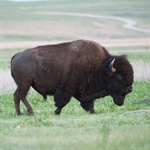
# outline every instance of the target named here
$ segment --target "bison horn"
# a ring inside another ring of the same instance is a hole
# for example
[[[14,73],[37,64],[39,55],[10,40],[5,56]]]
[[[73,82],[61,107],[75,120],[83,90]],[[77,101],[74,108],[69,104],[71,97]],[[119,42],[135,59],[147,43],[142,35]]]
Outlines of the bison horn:
[[[116,70],[113,66],[115,61],[115,59],[113,59],[110,64],[109,67],[112,72],[116,72]]]

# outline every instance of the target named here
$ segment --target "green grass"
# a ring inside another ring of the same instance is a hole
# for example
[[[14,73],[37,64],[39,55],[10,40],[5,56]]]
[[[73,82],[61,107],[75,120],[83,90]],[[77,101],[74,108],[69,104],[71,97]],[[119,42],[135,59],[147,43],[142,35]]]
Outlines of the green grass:
[[[42,97],[37,93],[30,93],[27,97],[36,115],[28,117],[25,106],[21,103],[21,111],[23,115],[19,116],[15,116],[15,111],[13,99],[13,91],[8,92],[4,91],[0,93],[0,150],[53,150],[149,150],[150,146],[150,112],[140,112],[137,110],[150,110],[150,80],[146,80],[142,81],[135,81],[133,88],[133,92],[126,97],[125,104],[121,107],[116,106],[113,102],[110,96],[96,100],[95,105],[96,115],[91,115],[82,109],[79,102],[72,98],[70,102],[62,111],[61,115],[59,116],[54,115],[55,106],[54,105],[53,97],[48,97],[48,101],[44,101]],[[1,3],[1,25],[2,32],[1,41],[6,43],[10,41],[20,42],[23,41],[32,41],[71,40],[82,38],[91,39],[115,39],[138,38],[147,38],[149,33],[143,33],[122,28],[122,22],[104,19],[100,20],[88,18],[84,18],[68,16],[59,16],[35,14],[33,12],[37,11],[66,12],[76,12],[90,14],[116,16],[134,20],[139,24],[136,26],[146,29],[149,27],[149,1],[147,0],[122,1],[118,0],[111,1],[111,0],[102,1],[94,0],[80,0],[72,1],[67,0],[63,1],[39,2],[24,2],[20,3],[16,2],[11,2],[3,0]],[[133,47],[114,47],[107,49],[112,54],[118,55],[123,54],[127,54],[130,61],[137,62],[143,61],[145,64],[150,63],[150,52],[126,53],[120,51],[123,50],[149,50],[149,46],[135,46]],[[13,55],[18,52],[24,50],[20,48],[5,48],[0,51],[0,69],[10,69],[10,60]]]
[[[18,19],[24,20],[26,16],[26,20],[31,19],[37,19],[42,16],[35,17],[33,14],[29,14],[26,11],[31,12],[36,11],[55,11],[64,12],[68,11],[71,12],[94,13],[95,14],[107,15],[105,14],[116,16],[121,16],[125,17],[126,16],[130,18],[130,17],[135,16],[133,17],[137,19],[141,19],[144,21],[148,23],[148,19],[149,15],[147,12],[149,8],[149,1],[147,0],[139,1],[141,0],[128,1],[130,0],[125,1],[122,1],[116,0],[112,2],[111,0],[100,1],[96,0],[93,1],[89,0],[78,0],[74,1],[70,0],[65,0],[67,1],[55,1],[47,2],[49,1],[35,2],[24,2],[20,3],[16,2],[10,2],[4,1],[0,4],[2,4],[2,12],[4,12],[4,14],[3,19],[7,20]],[[13,10],[12,14],[14,18],[13,18],[7,14],[9,14],[11,10]],[[20,14],[16,15],[19,10],[23,16],[22,18]],[[140,10],[139,12],[139,8],[140,6]],[[27,10],[25,11],[21,11],[23,10]]]
[[[4,49],[0,51],[0,68],[3,69],[9,69],[10,67],[10,63],[11,59],[13,56],[14,55],[18,52],[23,50],[21,49],[15,48],[17,49]]]
[[[150,110],[150,95],[149,91],[150,87],[149,81],[142,81],[140,82],[135,82],[133,88],[133,92],[126,97],[125,104],[121,107],[116,106],[112,101],[111,97],[106,97],[101,99],[97,99],[95,103],[95,109],[97,113],[96,115],[92,115],[84,111],[80,106],[79,102],[72,98],[71,102],[64,108],[60,116],[55,116],[54,113],[55,108],[54,106],[53,97],[48,97],[48,101],[44,101],[40,95],[36,93],[31,93],[28,95],[28,99],[34,109],[35,115],[30,117],[27,114],[25,106],[21,102],[21,110],[23,114],[22,116],[16,116],[15,113],[14,106],[13,97],[12,93],[4,93],[0,95],[0,105],[1,103],[0,112],[1,123],[0,126],[0,137],[1,149],[5,150],[6,149],[35,149],[39,150],[43,149],[61,149],[59,150],[71,149],[75,150],[76,149],[96,150],[100,149],[105,150],[131,150],[135,149],[140,150],[148,150],[150,146],[150,113],[146,112],[138,112],[137,110]]]

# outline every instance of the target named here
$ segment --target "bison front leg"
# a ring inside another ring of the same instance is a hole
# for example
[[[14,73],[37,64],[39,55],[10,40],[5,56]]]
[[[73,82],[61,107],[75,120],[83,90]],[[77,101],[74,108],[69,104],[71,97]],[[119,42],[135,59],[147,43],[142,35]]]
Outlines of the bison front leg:
[[[57,115],[60,114],[63,107],[70,101],[72,94],[68,91],[66,90],[62,87],[60,88],[55,92],[54,96],[55,106],[58,108],[55,110],[55,114]]]
[[[59,107],[55,110],[55,114],[58,115],[60,114],[63,107]]]
[[[90,102],[92,101],[88,102],[81,102],[81,105],[83,108],[84,109],[87,111],[88,111],[92,114],[96,114],[94,108],[94,101]]]

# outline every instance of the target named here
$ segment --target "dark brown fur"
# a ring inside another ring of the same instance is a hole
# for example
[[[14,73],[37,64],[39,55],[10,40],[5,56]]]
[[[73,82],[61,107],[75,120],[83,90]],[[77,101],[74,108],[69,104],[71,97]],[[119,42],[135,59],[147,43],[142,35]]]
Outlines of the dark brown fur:
[[[54,95],[55,104],[57,108],[55,112],[56,114],[60,114],[61,110],[70,100],[72,96],[81,102],[81,106],[86,110],[92,112],[90,113],[95,113],[94,108],[94,99],[110,95],[113,97],[114,102],[118,105],[123,105],[125,96],[127,94],[132,91],[133,75],[133,70],[131,65],[128,61],[125,56],[112,56],[106,51],[104,47],[93,41],[80,40],[54,45],[39,46],[16,54],[11,61],[11,72],[14,79],[17,85],[17,89],[14,94],[14,99],[16,111],[17,115],[21,114],[20,109],[20,100],[22,100],[26,107],[29,114],[32,115],[33,113],[32,107],[31,107],[26,98],[27,92],[31,86],[46,99],[47,95]],[[110,63],[115,57],[114,67],[116,70],[116,72],[112,72],[110,68]]]

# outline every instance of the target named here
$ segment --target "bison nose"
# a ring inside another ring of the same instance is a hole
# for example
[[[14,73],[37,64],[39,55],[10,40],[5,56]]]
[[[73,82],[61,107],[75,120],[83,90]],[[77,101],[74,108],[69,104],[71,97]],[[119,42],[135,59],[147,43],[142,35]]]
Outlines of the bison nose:
[[[128,93],[132,92],[132,86],[128,86],[126,89],[126,90]]]

